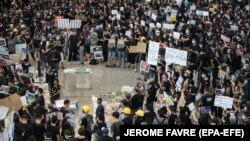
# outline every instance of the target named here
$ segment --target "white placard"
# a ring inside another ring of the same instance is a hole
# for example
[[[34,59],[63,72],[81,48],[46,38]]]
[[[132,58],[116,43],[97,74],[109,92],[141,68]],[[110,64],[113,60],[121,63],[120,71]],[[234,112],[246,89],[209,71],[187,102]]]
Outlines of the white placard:
[[[111,14],[114,15],[118,14],[118,11],[117,10],[113,10],[112,9]]]
[[[157,22],[156,26],[157,28],[161,28],[162,25],[160,25],[162,24]]]
[[[9,55],[9,53],[8,48],[1,46],[0,47],[0,55]]]
[[[22,105],[28,105],[26,96],[22,96],[21,98],[20,96],[20,102],[21,100]]]
[[[250,5],[246,5],[246,10],[249,11],[250,11]]]
[[[171,13],[171,17],[176,17],[177,15],[177,13],[178,11],[174,9],[172,9]]]
[[[125,35],[129,37],[131,37],[131,31],[126,31]]]
[[[61,99],[63,100],[56,100],[55,103],[56,107],[59,108],[63,107],[64,105],[64,100],[66,99]]]
[[[179,5],[182,3],[182,0],[175,0],[178,6]]]
[[[131,24],[129,25],[131,29],[133,28],[133,24]]]
[[[151,17],[155,22],[157,18],[156,14],[152,13],[151,16]]]
[[[4,106],[1,106],[0,104],[0,120],[1,120],[5,119],[9,110],[9,108]]]
[[[120,20],[121,19],[121,15],[119,14],[117,14],[116,17],[117,20]]]
[[[146,2],[151,2],[151,0],[146,0]]]
[[[196,10],[196,4],[195,6],[194,4],[190,6],[191,11],[192,10]]]
[[[175,27],[175,25],[173,24],[168,24],[164,23],[163,26],[164,29],[174,29]]]
[[[141,20],[141,26],[145,26],[145,21]]]
[[[238,31],[238,26],[236,25],[231,25],[231,30],[236,31]]]
[[[74,29],[78,29],[81,28],[81,20],[70,20],[70,28]]]
[[[147,60],[148,64],[153,65],[157,65],[158,59],[159,49],[159,45],[161,45],[157,42],[150,41],[149,44],[148,59]]]
[[[209,12],[207,11],[203,11],[202,14],[204,16],[209,16]]]
[[[180,75],[177,80],[176,84],[175,84],[177,92],[178,91],[180,91],[182,87],[182,84],[184,80],[182,76]]]
[[[190,24],[195,25],[196,25],[196,20],[192,20],[191,19]]]
[[[6,42],[5,38],[1,38],[0,36],[0,46],[6,46]]]
[[[176,39],[180,39],[180,33],[178,32],[173,32],[173,38]]]
[[[58,19],[58,28],[70,28],[70,20],[68,19]]]
[[[155,28],[155,24],[153,23],[149,23],[149,28]]]
[[[27,46],[25,43],[23,44],[16,44],[15,47],[15,51],[17,55],[21,55],[23,52],[23,50],[26,50]]]
[[[196,10],[196,14],[199,16],[202,16],[203,15],[203,11]]]
[[[191,112],[195,107],[193,102],[189,104],[188,107]]]
[[[182,66],[186,66],[187,64],[187,51],[180,50],[172,48],[167,47],[165,53],[165,60],[167,64],[171,64],[172,63],[177,64]]]
[[[124,11],[124,7],[120,7],[120,11]]]
[[[230,109],[232,109],[233,103],[233,98],[225,96],[220,96],[216,95],[215,97],[214,106],[225,108]]]

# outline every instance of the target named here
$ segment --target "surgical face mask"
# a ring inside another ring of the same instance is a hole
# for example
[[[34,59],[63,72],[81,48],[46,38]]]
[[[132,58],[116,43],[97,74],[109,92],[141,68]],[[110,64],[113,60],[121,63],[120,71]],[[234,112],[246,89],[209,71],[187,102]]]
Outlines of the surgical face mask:
[[[163,37],[166,38],[166,35],[164,33]]]
[[[207,76],[204,74],[202,74],[202,78],[205,78]]]
[[[192,41],[192,44],[196,44],[196,41]]]
[[[207,34],[208,36],[212,36],[210,35],[213,33],[209,32]]]

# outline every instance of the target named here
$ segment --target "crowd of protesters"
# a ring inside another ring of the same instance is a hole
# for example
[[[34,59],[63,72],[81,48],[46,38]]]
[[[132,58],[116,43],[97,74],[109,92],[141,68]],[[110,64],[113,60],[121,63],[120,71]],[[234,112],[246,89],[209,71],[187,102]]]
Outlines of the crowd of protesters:
[[[140,60],[147,61],[147,54],[130,53],[129,48],[140,42],[145,42],[154,41],[160,43],[159,60],[157,66],[150,65],[148,70],[134,88],[133,93],[127,94],[121,101],[121,111],[113,111],[112,116],[112,122],[111,127],[107,127],[104,108],[100,97],[98,100],[98,106],[95,120],[91,114],[90,107],[86,105],[81,107],[82,115],[78,123],[80,128],[75,130],[70,123],[67,116],[70,100],[64,100],[64,107],[58,109],[49,104],[49,106],[45,105],[43,89],[34,87],[34,81],[28,77],[19,75],[3,60],[1,61],[0,78],[0,84],[10,86],[9,91],[5,94],[0,94],[1,98],[17,93],[21,96],[25,95],[26,90],[37,94],[35,102],[31,105],[23,108],[15,114],[14,121],[15,125],[14,140],[21,141],[71,141],[75,140],[90,141],[93,134],[96,141],[119,141],[120,125],[249,125],[250,119],[250,13],[248,0],[184,0],[180,1],[170,0],[152,0],[148,2],[143,0],[36,0],[6,0],[0,2],[0,36],[6,39],[8,49],[10,54],[14,52],[17,44],[26,43],[30,53],[22,62],[23,72],[29,73],[28,68],[38,62],[38,69],[40,77],[45,74],[50,88],[51,103],[60,98],[60,87],[58,77],[58,69],[65,67],[64,62],[78,61],[82,65],[87,62],[91,62],[92,56],[90,46],[97,45],[102,47],[104,59],[107,63],[106,67],[122,67],[121,70],[131,66],[135,71],[139,70]],[[187,67],[174,64],[166,64],[164,58],[166,47],[188,51]],[[80,19],[82,24],[80,29],[59,29],[55,20],[56,16],[62,16],[66,19]],[[219,95],[233,98],[232,108],[223,108],[214,106],[215,97]],[[117,40],[126,39],[125,47],[121,49],[109,48],[108,40],[112,38]],[[149,23],[170,23],[175,25],[173,30],[156,27],[149,27]],[[209,11],[209,16],[197,15],[196,10]],[[171,14],[172,9],[177,10],[176,20],[172,20]],[[180,40],[173,37],[173,31],[180,33]],[[112,10],[117,10],[120,15],[120,18],[112,14]],[[63,112],[63,120],[57,117],[58,112]],[[231,40],[222,40],[221,35],[229,38]],[[156,15],[156,19],[151,18],[152,13]],[[145,25],[141,25],[141,21],[145,21]],[[128,30],[132,35],[125,34]],[[231,29],[232,25],[238,29]],[[170,98],[172,102],[165,102]],[[52,112],[53,116],[47,117]],[[179,83],[179,77],[183,80]],[[78,136],[74,137],[77,131]]]

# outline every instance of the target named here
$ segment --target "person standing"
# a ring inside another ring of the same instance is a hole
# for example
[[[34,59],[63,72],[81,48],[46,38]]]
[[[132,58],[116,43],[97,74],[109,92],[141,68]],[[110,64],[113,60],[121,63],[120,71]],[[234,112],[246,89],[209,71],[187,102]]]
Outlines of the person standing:
[[[68,62],[74,61],[76,59],[78,51],[78,44],[79,40],[77,35],[77,31],[75,30],[74,29],[73,33],[69,38],[69,55]]]
[[[82,64],[83,66],[84,62],[84,48],[85,40],[83,34],[81,34],[79,43],[78,43],[80,47],[79,52],[79,56],[80,64]]]
[[[97,101],[98,107],[96,109],[96,117],[100,114],[104,115],[104,106],[102,104],[102,98],[98,98]]]

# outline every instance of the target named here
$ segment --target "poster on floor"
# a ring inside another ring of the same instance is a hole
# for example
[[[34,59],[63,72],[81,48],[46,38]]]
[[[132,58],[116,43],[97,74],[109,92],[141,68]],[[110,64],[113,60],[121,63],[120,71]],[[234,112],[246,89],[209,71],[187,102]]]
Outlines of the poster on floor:
[[[187,66],[187,51],[180,50],[172,48],[167,47],[165,53],[165,60],[167,64],[173,64],[171,63],[177,64],[183,66]]]
[[[147,63],[151,65],[155,65],[156,66],[158,61],[159,49],[160,43],[151,41],[149,43],[149,49],[148,54]]]

